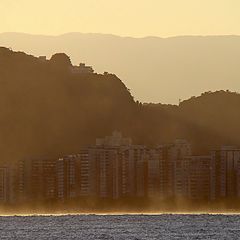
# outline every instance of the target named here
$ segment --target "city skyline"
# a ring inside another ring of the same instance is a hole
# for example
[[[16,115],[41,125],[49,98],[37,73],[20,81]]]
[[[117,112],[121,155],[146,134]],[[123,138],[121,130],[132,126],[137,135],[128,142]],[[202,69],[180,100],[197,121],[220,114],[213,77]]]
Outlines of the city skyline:
[[[131,138],[123,136],[121,132],[114,131],[111,136],[96,139],[95,145],[79,148],[79,152],[56,158],[52,157],[39,157],[22,159],[14,166],[0,166],[0,204],[11,205],[17,209],[27,204],[31,207],[33,203],[42,204],[52,203],[52,207],[59,202],[67,205],[74,200],[76,204],[81,203],[81,209],[89,209],[88,200],[96,203],[90,208],[95,209],[103,201],[129,201],[142,203],[143,210],[146,201],[151,201],[155,199],[174,209],[179,210],[176,204],[179,200],[187,202],[191,205],[197,202],[202,205],[212,203],[235,201],[240,198],[240,148],[233,146],[223,146],[217,149],[213,149],[208,155],[193,155],[190,143],[183,139],[177,139],[171,143],[149,147],[142,145],[135,145]],[[153,206],[161,209],[160,203]],[[89,199],[84,203],[80,202],[85,199]]]

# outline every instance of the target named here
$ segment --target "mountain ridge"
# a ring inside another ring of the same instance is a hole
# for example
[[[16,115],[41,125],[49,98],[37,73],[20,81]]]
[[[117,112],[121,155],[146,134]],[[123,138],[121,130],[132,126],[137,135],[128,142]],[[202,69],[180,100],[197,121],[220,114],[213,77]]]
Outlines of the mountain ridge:
[[[33,36],[38,37],[38,36],[49,37],[59,37],[69,35],[92,35],[107,36],[111,37],[111,36],[119,38],[141,39],[151,38],[156,39],[167,39],[186,38],[210,38],[229,37],[240,38],[240,35],[235,34],[231,34],[207,35],[176,35],[164,37],[151,35],[148,36],[148,35],[140,37],[128,36],[129,35],[124,36],[115,34],[108,33],[86,32],[87,33],[79,32],[68,32],[54,35],[46,34],[35,34],[24,32],[0,32],[0,35],[5,35],[12,34],[29,36]]]
[[[240,91],[240,83],[239,85],[240,73],[238,70],[238,60],[240,57],[240,37],[235,35],[211,36],[184,36],[165,38],[152,37],[142,38],[136,38],[120,37],[113,35],[92,34],[72,33],[65,35],[49,37],[47,36],[24,35],[13,33],[13,35],[5,34],[0,34],[0,45],[10,47],[15,50],[20,50],[36,56],[45,55],[49,57],[56,52],[65,52],[70,56],[74,64],[81,62],[93,65],[97,72],[112,72],[119,76],[131,90],[135,98],[143,102],[153,102],[178,103],[179,99],[187,99],[192,96],[201,94],[206,91],[223,90]]]

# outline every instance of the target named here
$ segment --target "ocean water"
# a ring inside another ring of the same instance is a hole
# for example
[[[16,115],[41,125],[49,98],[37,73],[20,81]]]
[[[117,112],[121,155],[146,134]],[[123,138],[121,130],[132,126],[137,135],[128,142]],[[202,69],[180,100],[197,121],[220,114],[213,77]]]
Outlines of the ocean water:
[[[0,217],[0,239],[87,239],[95,240],[100,239],[128,240],[153,239],[198,239],[240,239],[240,215],[176,215],[171,215],[78,215],[56,216],[28,216]]]

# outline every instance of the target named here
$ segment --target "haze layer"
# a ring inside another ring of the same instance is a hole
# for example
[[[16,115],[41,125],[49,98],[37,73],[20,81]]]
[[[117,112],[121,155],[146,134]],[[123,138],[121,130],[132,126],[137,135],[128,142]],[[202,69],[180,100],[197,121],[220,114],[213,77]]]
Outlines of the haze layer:
[[[186,37],[162,38],[151,37],[147,38],[124,38],[111,35],[71,33],[55,37],[47,36],[33,35],[10,33],[0,34],[0,46],[12,47],[15,50],[21,50],[36,55],[47,55],[48,57],[57,52],[66,52],[71,58],[73,63],[85,62],[93,66],[97,72],[102,72],[107,71],[115,74],[121,78],[131,91],[136,100],[147,102],[178,103],[179,99],[184,99],[201,94],[203,92],[211,90],[213,91],[221,89],[235,91],[240,91],[240,85],[239,81],[240,77],[239,65],[240,53],[240,37],[236,36]]]

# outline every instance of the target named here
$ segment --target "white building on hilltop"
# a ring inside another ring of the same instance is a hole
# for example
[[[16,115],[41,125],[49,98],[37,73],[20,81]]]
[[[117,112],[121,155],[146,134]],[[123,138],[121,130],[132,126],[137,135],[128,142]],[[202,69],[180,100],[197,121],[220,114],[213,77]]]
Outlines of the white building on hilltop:
[[[90,74],[94,73],[94,71],[92,67],[93,66],[86,66],[86,64],[84,63],[80,63],[79,66],[71,66],[71,69],[70,69],[73,74]]]

